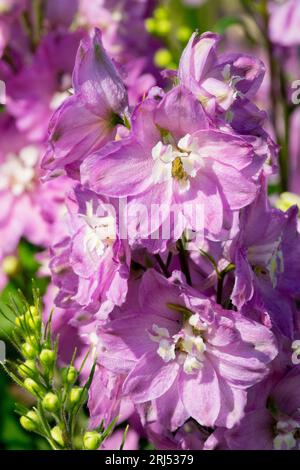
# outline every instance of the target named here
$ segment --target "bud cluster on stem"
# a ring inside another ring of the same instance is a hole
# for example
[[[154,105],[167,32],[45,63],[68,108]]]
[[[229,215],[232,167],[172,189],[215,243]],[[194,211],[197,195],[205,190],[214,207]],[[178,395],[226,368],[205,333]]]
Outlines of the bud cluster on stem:
[[[116,419],[105,429],[102,421],[98,430],[87,430],[82,426],[87,426],[87,419],[84,411],[88,398],[88,391],[91,384],[95,369],[95,363],[86,382],[79,385],[80,375],[83,366],[88,356],[86,356],[82,365],[78,370],[74,365],[76,354],[75,350],[70,364],[65,367],[60,367],[58,360],[58,338],[53,339],[51,333],[52,314],[44,325],[42,318],[40,299],[38,293],[34,291],[34,305],[28,305],[26,301],[22,299],[22,313],[17,309],[15,303],[8,307],[15,316],[11,336],[11,341],[21,354],[22,358],[17,364],[12,364],[7,361],[1,365],[15,382],[34,397],[35,405],[30,409],[18,404],[16,410],[20,417],[20,424],[26,431],[35,433],[45,438],[53,450],[68,449],[96,450],[111,433],[117,420]]]

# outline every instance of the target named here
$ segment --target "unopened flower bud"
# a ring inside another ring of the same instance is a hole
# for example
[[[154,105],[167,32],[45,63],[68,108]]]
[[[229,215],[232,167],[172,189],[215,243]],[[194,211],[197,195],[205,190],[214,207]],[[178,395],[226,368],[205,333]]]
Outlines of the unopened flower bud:
[[[20,422],[23,428],[28,431],[31,432],[35,431],[38,429],[40,422],[39,418],[36,412],[34,411],[29,411],[26,415],[21,417],[20,420]]]
[[[25,313],[36,317],[39,317],[39,313],[36,307],[34,306],[30,306],[29,310]]]
[[[62,371],[62,375],[63,381],[67,384],[72,385],[76,381],[78,374],[77,370],[72,366],[68,366],[70,367],[65,367]]]
[[[59,426],[55,426],[55,427],[51,429],[50,434],[51,432],[51,436],[55,442],[59,444],[62,447],[64,447],[64,443],[63,434],[61,429]]]
[[[31,344],[27,342],[22,345],[22,352],[25,358],[32,359],[34,359],[36,356],[38,352],[36,348]]]
[[[168,10],[163,6],[158,6],[154,11],[154,17],[159,20],[163,19],[167,19],[168,17]]]
[[[170,51],[166,49],[158,49],[156,53],[154,59],[155,64],[160,67],[163,68],[168,67],[172,60],[172,55]]]
[[[34,380],[30,378],[26,378],[24,382],[24,387],[32,394],[38,397],[39,397],[43,394],[43,390]]]
[[[99,448],[101,441],[101,437],[99,433],[95,431],[88,431],[90,432],[86,432],[83,437],[84,448],[88,450],[96,450]]]
[[[80,402],[82,402],[86,401],[87,397],[87,391],[81,387],[73,387],[70,392],[69,394],[69,398],[70,404],[74,406]]]
[[[40,354],[39,357],[42,364],[45,368],[51,368],[53,365],[55,361],[55,352],[49,349],[43,349]]]
[[[154,32],[160,36],[165,36],[170,33],[172,27],[171,22],[167,19],[161,19],[156,22],[156,31]]]
[[[156,20],[153,18],[147,18],[145,21],[145,26],[147,31],[151,34],[155,33],[156,27]]]
[[[37,350],[39,346],[39,341],[37,337],[33,334],[31,335],[26,338],[26,342],[32,345]]]
[[[179,41],[180,40],[182,42],[187,42],[192,34],[192,30],[187,26],[180,26],[177,31],[176,35]]]
[[[22,364],[18,367],[18,371],[21,376],[25,378],[29,376],[33,376],[35,372],[35,361],[31,359],[28,359]]]
[[[6,275],[11,277],[17,274],[19,270],[20,266],[20,265],[19,261],[17,257],[12,255],[9,255],[3,259],[2,265],[2,269],[3,271]]]
[[[23,315],[18,315],[20,316],[16,317],[15,322],[15,326],[16,324],[17,328],[25,328],[25,316]]]
[[[54,412],[58,410],[60,405],[58,397],[53,393],[49,392],[51,393],[47,393],[43,399],[42,404],[43,408],[47,411],[50,412]]]
[[[25,317],[26,321],[26,324],[30,330],[35,331],[35,330],[39,331],[41,326],[41,320],[39,316],[33,316],[32,314],[28,313],[27,312]]]

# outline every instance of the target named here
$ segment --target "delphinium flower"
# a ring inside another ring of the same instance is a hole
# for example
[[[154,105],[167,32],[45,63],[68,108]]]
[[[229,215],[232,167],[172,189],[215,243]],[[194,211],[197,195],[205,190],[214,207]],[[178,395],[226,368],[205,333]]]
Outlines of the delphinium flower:
[[[80,162],[84,156],[98,149],[115,136],[118,124],[122,123],[122,113],[126,112],[127,102],[127,92],[112,62],[103,50],[100,31],[96,30],[92,36],[83,40],[78,50],[73,77],[74,95],[68,98],[58,109],[52,118],[50,124],[49,148],[43,162],[43,168],[53,170],[60,168],[70,167],[75,172],[71,164]],[[73,116],[77,116],[75,122]]]
[[[231,299],[239,309],[247,302],[254,298],[254,303],[262,301],[270,315],[274,315],[274,321],[283,333],[293,336],[294,328],[294,299],[300,296],[299,274],[299,264],[294,261],[300,259],[300,246],[297,225],[298,210],[296,205],[292,207],[285,213],[271,207],[266,195],[264,182],[262,189],[255,202],[243,211],[241,218],[241,227],[237,238],[233,243],[231,248],[233,255],[232,260],[236,267],[235,284]],[[285,308],[284,316],[282,310],[284,304]]]
[[[99,198],[93,193],[77,186],[73,195],[69,195],[69,219],[68,224],[69,230],[64,239],[54,245],[50,266],[53,276],[53,282],[60,289],[56,301],[58,306],[81,308],[83,313],[86,308],[86,315],[96,313],[99,318],[104,317],[111,311],[114,305],[121,305],[126,298],[127,282],[129,273],[130,255],[125,243],[118,238],[114,208]]]
[[[200,104],[187,89],[180,86],[167,93],[159,103],[153,99],[145,100],[136,110],[132,120],[132,131],[128,138],[116,142],[85,159],[81,167],[82,181],[97,193],[112,197],[130,197],[130,201],[142,203],[148,208],[152,204],[165,205],[164,218],[168,217],[173,205],[177,205],[177,209],[182,211],[182,218],[188,218],[185,208],[191,203],[205,205],[204,225],[207,231],[218,236],[223,228],[223,221],[230,217],[233,210],[237,210],[248,204],[254,199],[257,189],[254,177],[259,169],[253,148],[245,140],[211,126]],[[228,186],[232,177],[237,179],[236,191]],[[192,219],[189,223],[191,229],[202,230],[200,226],[194,228]],[[128,174],[128,161],[133,171]]]
[[[298,394],[300,375],[299,366],[296,366],[290,370],[279,380],[273,380],[273,384],[268,393],[267,397],[256,396],[257,404],[254,410],[249,409],[237,427],[225,432],[225,440],[230,449],[261,450],[299,450],[300,441],[299,392]]]
[[[102,337],[102,352],[98,359],[108,368],[129,373],[123,387],[125,395],[129,395],[136,404],[144,404],[153,400],[159,416],[159,421],[174,430],[190,417],[194,418],[199,424],[206,426],[222,425],[230,427],[240,419],[246,397],[245,390],[259,381],[267,374],[267,366],[277,354],[276,342],[272,334],[266,327],[250,321],[237,313],[223,310],[207,298],[200,296],[182,285],[176,278],[167,280],[155,271],[148,271],[141,281],[135,310],[126,311],[126,303],[120,315],[106,325],[107,334]]]

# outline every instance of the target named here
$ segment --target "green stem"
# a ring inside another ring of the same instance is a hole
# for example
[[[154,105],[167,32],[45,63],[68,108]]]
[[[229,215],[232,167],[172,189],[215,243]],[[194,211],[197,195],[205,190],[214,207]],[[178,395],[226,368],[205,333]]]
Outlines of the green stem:
[[[289,160],[290,114],[287,94],[286,93],[286,82],[283,70],[280,63],[274,59],[275,57],[273,45],[269,38],[269,17],[268,4],[267,0],[262,0],[261,8],[262,16],[264,23],[264,36],[268,57],[271,79],[270,90],[271,106],[272,112],[271,117],[275,132],[277,141],[280,146],[279,156],[280,178],[280,186],[281,191],[287,191],[289,186]],[[278,120],[278,117],[282,111],[284,122],[284,131],[281,130],[281,124]]]
[[[217,299],[216,299],[218,304],[222,305],[223,290],[224,282],[224,278],[226,277],[222,274],[220,274],[218,278],[217,289]]]
[[[227,274],[235,270],[235,265],[232,263],[230,263],[225,269],[221,271],[221,272],[217,270],[218,279],[217,288],[217,292],[216,299],[218,304],[223,305],[223,294],[224,280]]]
[[[160,255],[159,254],[155,254],[155,258],[157,261],[162,271],[165,276],[165,277],[169,278],[171,275],[167,267],[163,261]]]
[[[186,280],[188,285],[192,286],[192,282],[190,273],[188,260],[182,239],[180,239],[179,241],[178,239],[177,245],[179,252],[179,259],[182,272],[185,274]]]

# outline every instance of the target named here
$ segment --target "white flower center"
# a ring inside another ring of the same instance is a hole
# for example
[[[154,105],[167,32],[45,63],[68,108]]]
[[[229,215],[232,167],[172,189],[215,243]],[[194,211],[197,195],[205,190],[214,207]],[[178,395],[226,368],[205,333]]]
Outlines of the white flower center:
[[[276,436],[273,441],[274,449],[277,450],[289,450],[297,448],[300,449],[299,424],[292,419],[285,419],[283,420],[279,420],[276,425],[276,430],[278,434]]]
[[[82,216],[86,223],[86,228],[84,240],[84,251],[89,254],[96,253],[99,257],[103,256],[106,248],[112,244],[116,238],[116,229],[115,220],[113,216],[109,214],[106,216],[98,216],[94,214],[93,207],[93,201],[86,202],[86,215]]]
[[[8,154],[6,161],[1,165],[0,182],[0,190],[8,190],[15,196],[19,196],[25,192],[32,189],[34,185],[35,173],[35,166],[39,157],[39,149],[33,146],[28,146],[20,151],[19,155],[12,154]]]
[[[291,345],[293,353],[292,354],[292,362],[295,366],[296,365],[300,364],[300,340],[295,340],[294,342],[293,340],[292,347]]]
[[[206,348],[204,341],[201,334],[206,329],[206,325],[200,322],[198,314],[194,314],[189,319],[185,321],[183,327],[178,334],[171,336],[167,328],[161,328],[155,324],[152,325],[152,331],[148,333],[151,340],[158,343],[157,353],[166,363],[176,359],[178,363],[182,365],[184,372],[188,374],[192,374],[203,367],[204,355]]]
[[[190,183],[189,179],[195,177],[199,168],[201,167],[201,162],[202,160],[199,151],[194,144],[191,136],[188,134],[178,141],[177,146],[170,144],[164,144],[161,140],[152,148],[152,157],[154,161],[153,172],[153,183],[159,183],[168,181],[174,178],[178,183],[180,193],[187,191],[190,187]]]

